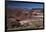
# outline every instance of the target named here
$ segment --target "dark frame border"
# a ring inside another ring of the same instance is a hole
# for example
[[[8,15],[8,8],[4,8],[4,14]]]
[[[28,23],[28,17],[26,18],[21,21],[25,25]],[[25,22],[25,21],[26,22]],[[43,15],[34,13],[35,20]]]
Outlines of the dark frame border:
[[[6,2],[15,2],[26,3],[34,3],[39,4],[43,4],[43,28],[37,29],[27,29],[15,30],[8,30],[9,31],[23,31],[27,30],[25,31],[30,30],[43,30],[44,28],[44,2],[34,2],[22,1],[5,1],[5,31],[7,31],[7,29],[6,25],[7,27],[7,14],[6,7],[7,9],[6,4]]]

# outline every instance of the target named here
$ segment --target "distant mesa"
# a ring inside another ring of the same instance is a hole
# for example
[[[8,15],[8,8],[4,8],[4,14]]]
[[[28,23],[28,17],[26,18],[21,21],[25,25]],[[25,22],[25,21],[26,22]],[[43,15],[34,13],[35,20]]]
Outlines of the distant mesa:
[[[29,11],[34,10],[43,10],[43,8],[31,8],[33,9],[29,8],[31,9],[25,8],[18,8],[14,7],[16,8],[7,8],[5,9],[17,10],[25,10]]]

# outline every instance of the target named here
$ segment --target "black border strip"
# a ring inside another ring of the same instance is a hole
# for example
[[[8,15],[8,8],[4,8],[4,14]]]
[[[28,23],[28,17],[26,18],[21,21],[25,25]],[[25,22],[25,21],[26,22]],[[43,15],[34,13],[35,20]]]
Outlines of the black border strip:
[[[33,3],[40,4],[44,4],[44,2],[35,2],[23,1],[5,1],[5,3],[8,2],[14,2],[25,3]]]
[[[7,12],[6,9],[7,11],[6,7],[7,9],[6,4],[8,2],[14,2],[25,3],[34,3],[39,4],[43,4],[43,17],[44,15],[44,2],[34,2],[22,1],[5,1],[5,32],[7,31],[7,29],[6,25],[7,27],[6,23],[7,24],[6,20],[7,22]],[[28,29],[16,30],[8,30],[9,31],[24,31],[27,30],[25,31],[30,30],[43,30],[45,28],[41,28],[42,29]],[[43,27],[44,27],[44,16],[43,18]]]

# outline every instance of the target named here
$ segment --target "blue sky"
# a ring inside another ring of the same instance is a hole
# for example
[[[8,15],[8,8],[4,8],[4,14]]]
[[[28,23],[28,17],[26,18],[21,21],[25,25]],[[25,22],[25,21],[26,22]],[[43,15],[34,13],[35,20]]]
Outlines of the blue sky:
[[[14,7],[23,8],[30,8],[28,9],[35,8],[43,8],[43,4],[39,4],[33,3],[24,3],[12,2],[7,2],[6,5],[8,8],[16,8]]]

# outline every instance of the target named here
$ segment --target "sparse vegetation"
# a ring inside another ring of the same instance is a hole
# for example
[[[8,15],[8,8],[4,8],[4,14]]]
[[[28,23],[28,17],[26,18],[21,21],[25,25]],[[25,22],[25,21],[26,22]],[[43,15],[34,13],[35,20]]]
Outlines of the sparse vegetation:
[[[40,9],[40,12],[36,10],[37,11],[33,10],[30,10],[30,8],[28,12],[28,10],[20,9],[17,8],[13,10],[14,9],[7,8],[7,26],[9,31],[10,29],[13,30],[26,29],[34,29],[35,28],[36,29],[42,27],[43,29],[42,25],[43,27],[43,23],[42,19],[43,21],[43,17],[35,17],[33,16],[38,16],[37,13],[41,13],[40,14],[39,16],[43,16],[43,14]],[[40,20],[41,18],[42,20]],[[33,8],[32,7],[32,9],[33,9]],[[38,8],[38,10],[39,10],[39,9]],[[32,12],[33,11],[35,12]],[[26,20],[26,21],[25,22],[25,20]],[[29,21],[28,22],[28,20],[29,20]],[[23,21],[23,22],[22,23],[22,21]],[[21,23],[20,24],[20,22],[21,22]]]

